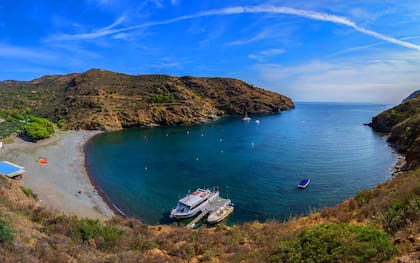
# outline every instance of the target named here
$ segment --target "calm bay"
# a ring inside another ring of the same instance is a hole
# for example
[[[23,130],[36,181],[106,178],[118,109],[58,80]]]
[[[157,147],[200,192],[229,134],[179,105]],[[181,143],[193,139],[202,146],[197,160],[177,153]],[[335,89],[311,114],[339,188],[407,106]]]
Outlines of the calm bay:
[[[238,117],[224,117],[214,122],[193,126],[128,129],[121,131],[100,134],[86,144],[86,167],[92,179],[108,200],[126,214],[135,217],[148,224],[169,223],[168,212],[175,206],[178,199],[199,187],[219,187],[221,196],[231,198],[235,206],[235,210],[228,223],[248,222],[255,220],[265,221],[270,219],[285,220],[291,216],[306,214],[312,210],[334,205],[354,195],[361,190],[373,187],[387,180],[390,176],[390,169],[396,161],[396,155],[382,136],[362,124],[369,122],[373,116],[386,109],[387,105],[336,103],[296,103],[296,109],[273,115],[253,116],[251,122],[244,122]],[[309,178],[313,181],[306,190],[297,189],[296,184],[303,178]]]

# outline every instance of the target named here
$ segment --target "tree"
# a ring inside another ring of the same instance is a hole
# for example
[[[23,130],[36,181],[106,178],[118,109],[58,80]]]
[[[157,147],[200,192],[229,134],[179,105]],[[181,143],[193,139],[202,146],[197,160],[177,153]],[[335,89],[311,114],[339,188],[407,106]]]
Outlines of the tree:
[[[30,123],[26,124],[23,129],[24,133],[31,138],[35,140],[38,140],[50,137],[54,132],[55,132],[53,123],[48,120],[44,118],[42,118],[31,116],[30,121]]]

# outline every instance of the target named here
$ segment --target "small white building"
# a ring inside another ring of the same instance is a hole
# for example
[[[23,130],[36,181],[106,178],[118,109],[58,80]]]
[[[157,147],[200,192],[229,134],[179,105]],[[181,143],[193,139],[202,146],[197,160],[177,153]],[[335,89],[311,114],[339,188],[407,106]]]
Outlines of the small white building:
[[[0,175],[6,176],[12,178],[18,179],[21,178],[23,173],[25,172],[24,167],[23,167],[7,161],[1,161],[0,164]]]

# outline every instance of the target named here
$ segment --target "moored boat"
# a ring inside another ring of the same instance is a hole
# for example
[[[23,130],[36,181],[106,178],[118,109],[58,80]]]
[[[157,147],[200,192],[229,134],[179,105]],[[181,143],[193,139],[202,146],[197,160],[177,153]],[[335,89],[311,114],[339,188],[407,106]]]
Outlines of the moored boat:
[[[311,180],[307,178],[303,179],[297,184],[298,189],[299,188],[304,189],[310,184]]]
[[[219,192],[216,190],[204,189],[198,188],[197,190],[190,194],[179,200],[177,206],[171,210],[170,215],[171,218],[179,219],[191,217],[204,210],[207,206],[209,202],[210,202],[219,196]]]
[[[246,122],[247,122],[251,120],[251,119],[248,115],[246,110],[245,112],[245,116],[241,119]]]
[[[225,204],[214,211],[211,212],[207,218],[207,223],[208,221],[211,225],[212,224],[220,222],[226,218],[233,212],[234,208],[232,204],[230,199],[227,199],[227,200],[226,204]]]

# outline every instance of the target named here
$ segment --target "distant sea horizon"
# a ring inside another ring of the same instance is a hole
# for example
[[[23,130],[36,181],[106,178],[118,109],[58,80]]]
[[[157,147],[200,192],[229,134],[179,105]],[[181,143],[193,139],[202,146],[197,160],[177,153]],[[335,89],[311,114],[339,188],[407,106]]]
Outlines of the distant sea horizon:
[[[235,205],[235,210],[228,223],[274,220],[284,221],[291,216],[301,215],[330,206],[334,206],[364,189],[374,187],[390,178],[391,168],[396,162],[396,154],[382,136],[363,124],[370,122],[371,118],[391,106],[386,104],[347,102],[295,102],[296,108],[279,114],[251,116],[251,122],[243,122],[239,116],[227,116],[211,123],[189,126],[135,128],[100,134],[86,143],[86,168],[92,180],[111,203],[127,215],[135,217],[148,224],[171,223],[167,214],[187,192],[199,187],[219,187],[221,196],[230,198]],[[302,178],[309,178],[313,181],[306,190],[297,189],[296,185]]]

